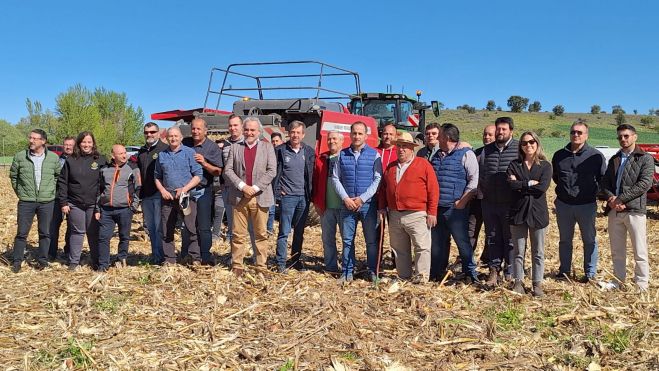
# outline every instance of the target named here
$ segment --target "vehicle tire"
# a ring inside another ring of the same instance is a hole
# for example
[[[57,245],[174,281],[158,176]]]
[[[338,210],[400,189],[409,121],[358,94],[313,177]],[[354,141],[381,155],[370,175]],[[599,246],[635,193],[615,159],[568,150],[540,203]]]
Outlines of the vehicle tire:
[[[316,207],[312,204],[310,204],[309,209],[308,215],[306,223],[306,226],[316,226],[320,225],[320,216],[316,211]]]

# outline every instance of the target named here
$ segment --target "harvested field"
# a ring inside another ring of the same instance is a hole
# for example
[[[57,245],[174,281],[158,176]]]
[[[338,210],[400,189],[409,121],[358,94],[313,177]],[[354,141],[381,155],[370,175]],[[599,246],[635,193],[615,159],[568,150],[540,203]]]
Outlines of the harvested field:
[[[558,234],[553,218],[549,232],[546,263],[545,298],[538,300],[514,293],[503,287],[491,292],[450,279],[444,284],[416,285],[391,281],[393,270],[385,270],[385,279],[376,287],[361,279],[344,288],[337,285],[334,277],[321,273],[322,251],[319,227],[307,228],[305,247],[307,271],[261,275],[252,271],[239,281],[227,271],[228,245],[215,245],[214,250],[222,264],[193,270],[181,266],[161,268],[144,263],[151,248],[135,222],[129,266],[98,275],[86,266],[72,274],[60,263],[42,273],[25,265],[20,274],[11,274],[9,262],[16,222],[16,201],[6,176],[0,180],[1,247],[0,282],[0,358],[5,369],[51,369],[59,367],[81,369],[328,369],[332,370],[363,369],[415,370],[508,369],[588,370],[611,369],[659,369],[659,285],[654,277],[649,293],[640,295],[630,283],[624,291],[604,292],[592,284],[556,281],[550,276],[558,269]],[[651,267],[656,278],[659,259],[659,212],[654,205],[648,221]],[[604,217],[597,218],[600,253],[600,278],[610,280],[611,264]],[[581,273],[581,244],[577,241],[574,267]],[[30,247],[38,244],[35,225],[29,239]],[[358,258],[364,260],[363,241],[359,241]],[[632,258],[628,259],[628,275],[633,276]]]

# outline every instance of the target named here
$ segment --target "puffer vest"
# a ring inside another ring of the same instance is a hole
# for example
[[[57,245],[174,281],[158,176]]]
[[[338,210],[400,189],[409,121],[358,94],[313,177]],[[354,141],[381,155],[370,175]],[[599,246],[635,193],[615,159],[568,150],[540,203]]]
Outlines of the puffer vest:
[[[498,150],[495,141],[485,146],[481,154],[480,168],[481,177],[484,181],[484,185],[483,189],[484,199],[488,202],[505,204],[513,202],[513,194],[507,180],[506,172],[510,163],[518,158],[518,153],[519,143],[516,139],[512,139],[508,146],[501,151]]]
[[[461,198],[467,185],[467,172],[462,162],[466,152],[472,149],[468,148],[456,149],[449,153],[445,156],[441,156],[441,152],[438,150],[431,160],[431,164],[437,177],[438,182],[441,186],[441,190],[438,205],[441,207],[449,207],[453,206],[454,202]]]
[[[377,155],[376,150],[366,144],[360,154],[357,161],[350,147],[343,149],[340,153],[340,159],[339,166],[341,166],[341,183],[350,198],[357,197],[366,191],[373,181],[373,168]]]

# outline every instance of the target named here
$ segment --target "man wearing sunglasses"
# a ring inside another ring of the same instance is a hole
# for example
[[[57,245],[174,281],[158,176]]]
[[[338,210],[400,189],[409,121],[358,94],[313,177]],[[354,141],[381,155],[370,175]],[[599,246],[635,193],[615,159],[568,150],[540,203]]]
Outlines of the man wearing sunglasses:
[[[557,279],[566,279],[572,272],[573,238],[576,224],[578,224],[581,234],[584,251],[583,263],[584,275],[581,281],[585,283],[593,279],[597,272],[598,254],[595,223],[597,203],[596,198],[601,180],[606,168],[606,162],[602,153],[587,144],[589,127],[585,120],[579,119],[573,123],[570,129],[570,143],[555,153],[552,159],[553,179],[556,184],[556,196],[555,205],[559,235],[559,256],[560,264]]]
[[[138,165],[142,181],[142,185],[139,197],[142,202],[142,209],[145,228],[149,236],[152,250],[152,263],[157,264],[163,263],[164,255],[162,247],[161,228],[161,195],[155,185],[154,171],[156,162],[160,152],[168,148],[167,144],[160,140],[160,133],[158,125],[153,122],[147,122],[144,127],[145,146],[141,147],[138,153]]]
[[[609,161],[602,183],[602,191],[607,201],[605,212],[608,216],[608,229],[615,281],[601,284],[604,289],[614,289],[625,283],[626,273],[626,257],[627,233],[631,238],[635,264],[635,274],[634,281],[642,292],[647,291],[649,287],[650,270],[649,266],[646,224],[646,205],[647,201],[646,192],[651,188],[654,172],[654,161],[652,157],[636,145],[637,136],[635,128],[631,125],[624,124],[617,126],[617,136],[621,149]]]

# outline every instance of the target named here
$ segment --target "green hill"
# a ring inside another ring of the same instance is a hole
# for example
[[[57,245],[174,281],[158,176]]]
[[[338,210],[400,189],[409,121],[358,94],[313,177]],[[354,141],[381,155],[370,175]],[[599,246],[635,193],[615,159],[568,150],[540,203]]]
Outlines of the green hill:
[[[461,139],[469,142],[476,147],[480,146],[483,127],[489,124],[493,124],[496,118],[502,116],[508,116],[513,118],[515,125],[514,132],[517,139],[525,131],[531,130],[536,132],[539,136],[546,153],[550,155],[565,145],[569,140],[569,129],[572,123],[579,118],[585,119],[589,126],[589,145],[605,145],[611,147],[617,147],[615,115],[610,114],[566,113],[562,116],[554,116],[548,112],[531,113],[527,112],[517,113],[502,111],[477,111],[471,114],[464,110],[442,110],[439,117],[434,116],[431,110],[426,112],[426,122],[433,122],[442,123],[449,122],[459,126],[461,133]],[[633,125],[637,130],[639,138],[638,143],[659,143],[659,117],[654,117],[654,127],[643,126],[639,121],[645,115],[626,115],[626,123]]]

